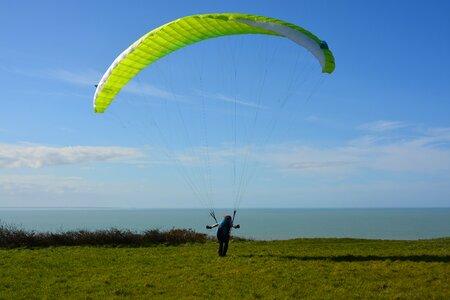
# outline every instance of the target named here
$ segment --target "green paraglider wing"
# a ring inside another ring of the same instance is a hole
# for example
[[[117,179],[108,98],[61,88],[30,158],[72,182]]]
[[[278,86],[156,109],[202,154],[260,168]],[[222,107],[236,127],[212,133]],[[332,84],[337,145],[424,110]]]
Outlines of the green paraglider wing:
[[[104,112],[114,98],[127,83],[131,79],[144,68],[166,55],[183,47],[206,39],[229,35],[244,34],[264,34],[285,37],[304,47],[316,57],[320,64],[324,73],[332,73],[335,67],[334,58],[326,43],[308,31],[296,25],[272,18],[245,14],[228,13],[208,14],[187,16],[168,23],[147,33],[135,42],[119,55],[105,73],[97,86],[94,98],[94,110],[99,113]]]

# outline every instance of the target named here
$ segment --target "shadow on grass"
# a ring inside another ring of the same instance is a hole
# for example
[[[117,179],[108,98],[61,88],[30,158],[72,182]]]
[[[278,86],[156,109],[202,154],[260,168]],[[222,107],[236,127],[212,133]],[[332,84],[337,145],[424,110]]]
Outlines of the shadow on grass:
[[[441,256],[437,255],[407,255],[403,256],[399,255],[389,256],[384,256],[370,255],[366,256],[354,255],[328,256],[307,256],[285,255],[279,255],[267,254],[265,255],[244,255],[243,257],[251,258],[252,257],[267,257],[288,260],[313,261],[323,261],[346,262],[354,262],[377,261],[400,261],[423,262],[442,262],[446,263],[450,262],[450,255],[444,255]]]

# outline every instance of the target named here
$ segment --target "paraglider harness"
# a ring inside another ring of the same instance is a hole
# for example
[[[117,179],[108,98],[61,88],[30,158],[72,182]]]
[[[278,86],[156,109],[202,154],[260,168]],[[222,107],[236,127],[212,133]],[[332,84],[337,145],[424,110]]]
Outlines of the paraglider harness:
[[[217,232],[217,238],[220,240],[228,240],[230,236],[231,231],[233,227],[234,222],[237,211],[235,208],[233,212],[233,217],[229,216],[226,217],[223,221],[219,223],[216,218],[214,210],[210,210],[209,214],[215,221],[219,226]]]

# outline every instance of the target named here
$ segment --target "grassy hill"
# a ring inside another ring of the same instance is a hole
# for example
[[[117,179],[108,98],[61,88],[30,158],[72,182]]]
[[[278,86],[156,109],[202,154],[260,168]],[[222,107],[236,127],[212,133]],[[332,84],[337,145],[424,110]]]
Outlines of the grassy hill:
[[[231,241],[228,257],[217,257],[217,243],[212,241],[174,245],[163,245],[147,247],[111,247],[85,246],[0,249],[0,299],[59,299],[63,298],[86,299],[124,298],[161,299],[303,299],[450,299],[450,238],[414,241],[396,241],[345,239],[301,239],[282,241]]]

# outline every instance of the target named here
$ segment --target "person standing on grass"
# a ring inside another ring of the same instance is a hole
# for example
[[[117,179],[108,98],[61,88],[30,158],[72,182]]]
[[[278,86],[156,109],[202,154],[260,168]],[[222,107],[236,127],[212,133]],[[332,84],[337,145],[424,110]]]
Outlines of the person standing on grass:
[[[226,256],[226,253],[228,249],[228,245],[230,236],[230,232],[232,228],[236,228],[236,229],[240,228],[240,225],[233,225],[233,221],[231,216],[227,215],[228,216],[224,216],[224,218],[220,223],[216,223],[212,225],[207,225],[206,227],[207,229],[211,229],[217,227],[218,227],[217,232],[217,236],[219,243],[219,249],[218,253],[220,257]]]

